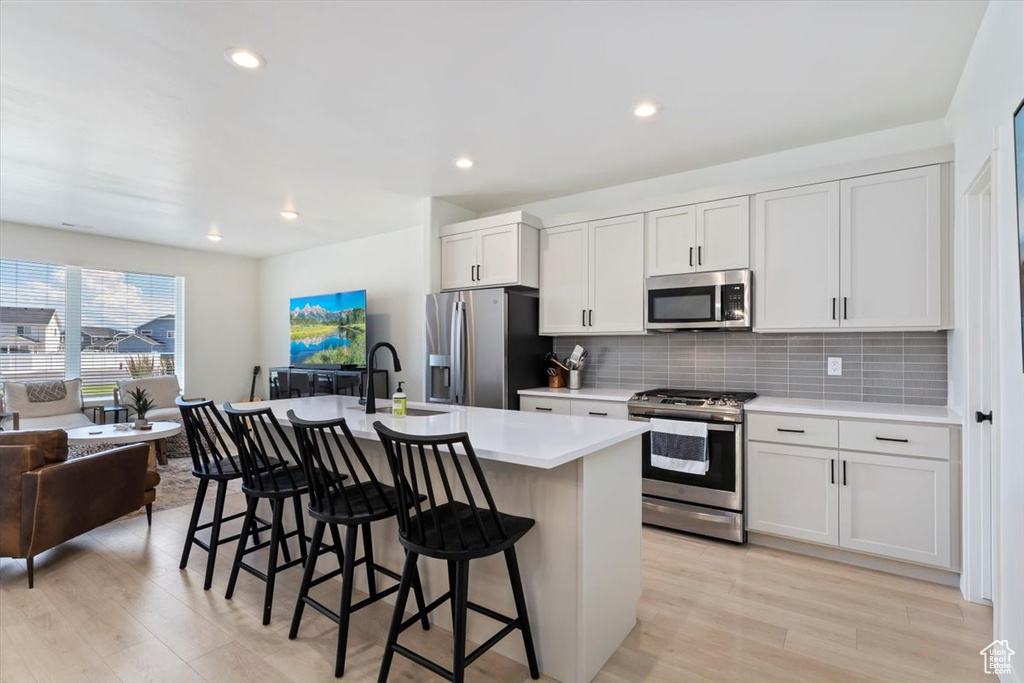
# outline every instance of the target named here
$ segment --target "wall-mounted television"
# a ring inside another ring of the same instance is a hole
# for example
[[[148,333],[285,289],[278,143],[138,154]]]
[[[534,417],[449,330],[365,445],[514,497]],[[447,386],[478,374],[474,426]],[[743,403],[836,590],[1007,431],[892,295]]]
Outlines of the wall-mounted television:
[[[289,315],[290,325],[290,365],[323,368],[355,368],[364,366],[366,353],[366,290],[291,298]]]

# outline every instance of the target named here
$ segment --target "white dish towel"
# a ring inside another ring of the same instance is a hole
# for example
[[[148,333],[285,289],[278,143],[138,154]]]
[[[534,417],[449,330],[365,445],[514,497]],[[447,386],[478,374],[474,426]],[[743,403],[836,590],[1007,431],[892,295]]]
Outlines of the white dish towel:
[[[703,476],[707,474],[709,467],[707,442],[708,434],[708,424],[703,422],[656,419],[651,419],[651,463],[652,467]]]

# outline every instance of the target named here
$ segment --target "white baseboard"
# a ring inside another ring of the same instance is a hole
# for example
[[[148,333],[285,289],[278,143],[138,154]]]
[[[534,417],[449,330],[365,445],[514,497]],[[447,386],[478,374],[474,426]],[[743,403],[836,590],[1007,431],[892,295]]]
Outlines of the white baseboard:
[[[960,574],[957,572],[897,561],[831,547],[827,547],[760,533],[748,531],[748,543],[764,546],[874,570],[959,588]]]

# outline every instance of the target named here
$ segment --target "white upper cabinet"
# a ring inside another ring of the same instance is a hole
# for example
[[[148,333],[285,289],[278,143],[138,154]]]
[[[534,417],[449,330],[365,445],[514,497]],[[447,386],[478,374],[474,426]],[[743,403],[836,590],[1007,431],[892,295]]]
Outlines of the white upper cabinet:
[[[540,319],[539,326],[541,334],[562,334],[583,332],[586,327],[586,312],[589,306],[588,253],[588,223],[573,225],[542,230],[540,240],[540,299],[539,303]]]
[[[706,203],[696,205],[697,272],[701,272],[749,268],[749,240],[750,226],[749,215],[750,197],[741,197]]]
[[[755,258],[755,332],[837,328],[860,330],[940,329],[949,325],[944,242],[942,169],[937,165],[759,194],[755,196],[754,246]]]
[[[618,333],[644,332],[644,305],[643,296],[644,262],[643,216],[638,214],[623,217],[542,230],[540,256],[540,330],[541,334]]]
[[[696,272],[696,206],[686,206],[647,213],[646,217],[647,225],[646,231],[647,245],[646,271],[648,276],[682,274]]]
[[[943,324],[942,298],[941,182],[939,166],[932,166],[845,180],[840,183],[841,267],[842,327],[866,328],[923,327],[936,328]]]
[[[644,328],[644,316],[643,215],[638,215],[593,222],[589,223],[589,303],[587,315],[587,331],[597,333],[643,332]]]
[[[476,286],[475,275],[475,270],[478,263],[478,239],[474,233],[464,233],[441,237],[441,290],[453,290],[469,288]]]
[[[839,326],[839,287],[840,241],[839,211],[840,183],[831,182],[759,194],[755,196],[754,328],[758,330],[835,328]]]
[[[486,287],[519,285],[529,287],[539,287],[539,232],[537,228],[521,222],[500,224],[505,218],[520,218],[520,211],[512,214],[475,220],[443,227],[440,236],[441,264],[440,282],[442,291]]]
[[[749,196],[735,198],[650,212],[646,217],[647,259],[646,270],[648,276],[667,275],[749,268]]]

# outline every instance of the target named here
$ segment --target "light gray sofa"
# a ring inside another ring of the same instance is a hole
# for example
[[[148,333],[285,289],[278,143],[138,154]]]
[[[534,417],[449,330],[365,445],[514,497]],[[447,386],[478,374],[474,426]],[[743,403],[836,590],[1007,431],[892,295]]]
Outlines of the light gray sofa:
[[[117,396],[119,404],[129,406],[130,413],[130,392],[139,387],[144,388],[155,405],[146,415],[147,421],[180,421],[180,411],[175,402],[181,392],[176,375],[164,375],[153,377],[122,380],[117,381]]]
[[[95,424],[83,412],[84,405],[81,390],[81,379],[64,380],[66,395],[63,399],[40,402],[30,401],[28,395],[28,382],[3,381],[3,412],[18,412],[20,417],[20,430],[49,429],[71,429]],[[11,420],[5,420],[3,426],[6,431],[13,427]]]

